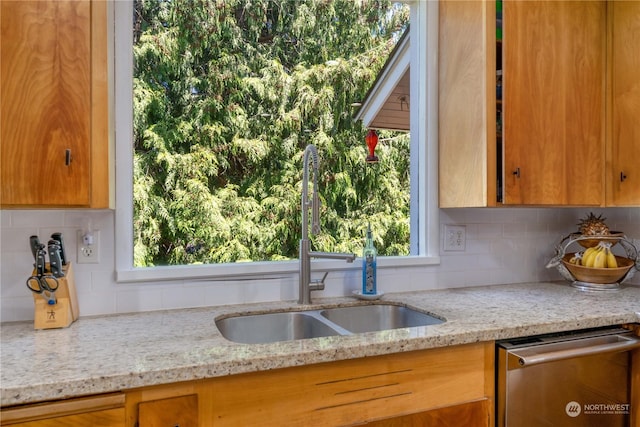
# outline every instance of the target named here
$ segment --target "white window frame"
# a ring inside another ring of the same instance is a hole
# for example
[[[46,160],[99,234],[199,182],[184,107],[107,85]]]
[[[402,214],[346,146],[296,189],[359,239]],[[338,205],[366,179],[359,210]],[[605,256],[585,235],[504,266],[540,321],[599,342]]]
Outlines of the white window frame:
[[[411,39],[411,62],[410,79],[412,88],[417,88],[418,96],[412,96],[410,125],[411,139],[411,179],[410,198],[411,238],[410,247],[412,255],[379,257],[377,265],[380,269],[439,264],[439,216],[437,190],[438,91],[438,1],[405,1],[410,5]],[[117,282],[153,282],[171,280],[239,278],[297,274],[299,267],[298,260],[241,263],[165,266],[139,268],[133,266],[133,102],[132,3],[128,0],[113,2],[114,78],[116,162],[115,261]],[[360,263],[349,264],[334,260],[313,260],[314,269],[326,271],[360,269]]]

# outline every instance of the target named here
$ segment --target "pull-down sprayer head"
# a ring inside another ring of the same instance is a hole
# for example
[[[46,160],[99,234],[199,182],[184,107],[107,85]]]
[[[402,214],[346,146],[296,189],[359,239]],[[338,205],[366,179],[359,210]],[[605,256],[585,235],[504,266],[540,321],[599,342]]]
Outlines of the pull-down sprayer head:
[[[319,208],[320,202],[318,192],[318,174],[319,160],[316,147],[310,143],[305,149],[303,162],[302,205],[302,231],[304,239],[308,238],[308,214],[307,209],[311,206],[312,211],[311,230],[314,235],[320,233]],[[313,187],[311,200],[309,200],[308,190],[309,180],[309,162],[310,158],[312,162],[313,178]]]

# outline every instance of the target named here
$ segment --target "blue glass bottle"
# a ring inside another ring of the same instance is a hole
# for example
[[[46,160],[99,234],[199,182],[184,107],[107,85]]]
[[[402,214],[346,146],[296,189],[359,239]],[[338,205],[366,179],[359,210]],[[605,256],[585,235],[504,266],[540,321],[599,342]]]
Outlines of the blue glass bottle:
[[[363,250],[362,292],[363,295],[375,295],[377,292],[377,280],[376,273],[377,251],[374,245],[371,229],[369,224],[367,231],[365,243]]]

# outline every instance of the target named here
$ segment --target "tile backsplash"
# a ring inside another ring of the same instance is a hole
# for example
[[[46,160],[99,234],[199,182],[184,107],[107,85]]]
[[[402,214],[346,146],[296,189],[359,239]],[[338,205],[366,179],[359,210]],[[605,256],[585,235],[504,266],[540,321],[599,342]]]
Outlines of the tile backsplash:
[[[294,300],[297,294],[297,275],[261,280],[189,280],[159,283],[116,283],[115,275],[114,238],[114,211],[76,210],[2,210],[0,234],[0,309],[2,322],[33,319],[33,298],[25,286],[25,280],[32,268],[33,260],[28,242],[30,235],[37,234],[44,240],[54,232],[63,232],[69,260],[77,261],[76,231],[90,227],[101,232],[100,263],[74,265],[81,317],[119,313],[276,300]],[[555,269],[546,269],[545,265],[554,254],[554,246],[565,236],[576,229],[577,219],[592,211],[604,214],[611,229],[623,231],[640,246],[640,208],[578,209],[574,208],[474,208],[472,209],[440,209],[441,264],[432,266],[383,268],[378,270],[378,287],[385,292],[392,292],[541,281],[562,279]],[[327,279],[325,292],[313,294],[319,296],[347,295],[358,286],[359,270],[332,273]],[[443,251],[443,229],[445,225],[465,225],[466,243],[463,251]],[[640,272],[632,279],[631,284],[640,285]]]

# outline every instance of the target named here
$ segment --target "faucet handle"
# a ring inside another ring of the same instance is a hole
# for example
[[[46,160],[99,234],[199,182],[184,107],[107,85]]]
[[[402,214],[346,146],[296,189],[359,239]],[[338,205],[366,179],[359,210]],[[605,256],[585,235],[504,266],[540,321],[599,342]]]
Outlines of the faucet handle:
[[[318,279],[312,280],[310,284],[309,285],[310,290],[316,291],[319,290],[324,290],[325,288],[325,284],[324,282],[329,272],[325,272],[322,278],[323,279]]]

